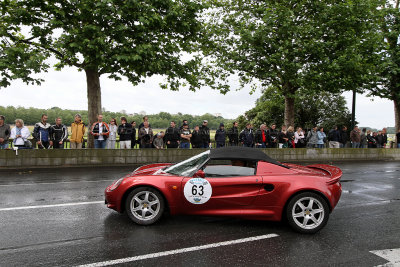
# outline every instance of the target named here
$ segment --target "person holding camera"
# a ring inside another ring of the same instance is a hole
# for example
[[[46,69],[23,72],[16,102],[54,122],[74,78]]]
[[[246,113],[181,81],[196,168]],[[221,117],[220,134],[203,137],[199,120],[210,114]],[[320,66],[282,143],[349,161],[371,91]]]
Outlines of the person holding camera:
[[[138,136],[140,140],[141,146],[141,148],[152,148],[153,136],[154,136],[153,131],[150,127],[148,121],[144,121],[144,125],[139,131]]]
[[[132,127],[132,125],[128,123],[126,117],[125,118],[124,116],[120,118],[121,122],[121,123],[118,127],[118,128],[117,132],[120,137],[119,139],[120,141],[120,149],[130,149],[131,147]]]

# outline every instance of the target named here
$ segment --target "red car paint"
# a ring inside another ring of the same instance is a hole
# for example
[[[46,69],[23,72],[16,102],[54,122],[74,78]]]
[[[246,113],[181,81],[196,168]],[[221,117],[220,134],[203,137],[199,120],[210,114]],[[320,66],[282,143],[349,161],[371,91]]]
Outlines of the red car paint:
[[[326,199],[332,212],[338,202],[342,192],[340,181],[342,171],[337,167],[321,164],[303,166],[292,164],[285,164],[288,168],[260,160],[257,165],[257,172],[253,176],[206,178],[212,186],[212,196],[208,202],[200,205],[192,204],[184,197],[183,190],[184,184],[193,177],[184,177],[164,173],[160,170],[172,164],[152,164],[143,166],[126,176],[115,190],[110,191],[111,185],[105,190],[106,206],[119,212],[124,212],[125,198],[133,188],[145,186],[157,189],[164,197],[170,214],[181,214],[227,216],[241,217],[251,219],[279,221],[282,217],[285,206],[293,195],[307,191],[317,192]]]

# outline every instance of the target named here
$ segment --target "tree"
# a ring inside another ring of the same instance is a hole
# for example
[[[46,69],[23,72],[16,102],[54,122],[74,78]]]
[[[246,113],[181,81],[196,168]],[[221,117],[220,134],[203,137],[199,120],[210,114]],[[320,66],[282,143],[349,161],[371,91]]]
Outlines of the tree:
[[[295,96],[296,100],[294,109],[295,113],[295,119],[294,124],[287,126],[300,126],[309,129],[315,126],[321,126],[326,129],[330,129],[335,125],[341,126],[344,125],[349,127],[351,120],[351,114],[346,106],[346,102],[344,97],[338,94],[327,93],[325,92],[318,94],[311,95],[307,92],[303,92],[302,90],[298,90]],[[260,98],[256,102],[256,106],[245,113],[245,117],[257,127],[264,123],[268,125],[275,123],[279,127],[284,124],[285,101],[285,97],[281,95],[277,89],[273,87],[270,87],[265,90]]]
[[[382,10],[381,30],[382,36],[382,50],[383,59],[380,65],[381,69],[380,76],[380,85],[375,87],[370,88],[370,95],[379,96],[379,97],[386,98],[394,102],[395,124],[396,132],[400,131],[400,55],[400,45],[399,41],[400,33],[400,19],[399,0],[396,0],[395,3],[388,1]]]
[[[96,121],[96,115],[102,111],[101,102],[100,76],[105,74],[118,81],[124,76],[134,85],[143,82],[144,78],[157,74],[166,76],[167,83],[162,87],[177,91],[182,85],[188,84],[191,91],[199,87],[197,66],[200,61],[194,54],[188,59],[183,58],[183,54],[192,52],[199,37],[201,26],[198,20],[198,15],[204,7],[199,1],[181,0],[139,0],[133,1],[111,0],[77,0],[65,1],[61,0],[51,1],[27,0],[5,0],[0,2],[0,72],[2,76],[0,86],[8,86],[13,79],[21,79],[25,82],[41,84],[42,80],[33,74],[49,70],[49,66],[45,61],[51,56],[57,60],[55,67],[59,70],[66,66],[73,66],[85,72],[87,83],[89,125]]]
[[[346,90],[360,90],[372,84],[379,50],[377,46],[378,35],[376,30],[377,12],[380,0],[328,1],[309,1],[305,0],[281,1],[273,1],[214,0],[215,8],[210,11],[207,27],[209,37],[204,45],[204,53],[209,56],[208,62],[215,67],[207,67],[208,74],[219,79],[212,85],[224,92],[231,90],[227,82],[233,73],[238,75],[242,85],[259,81],[263,87],[273,86],[285,99],[284,124],[293,126],[295,118],[295,96],[298,89],[312,93],[329,92],[336,93]]]

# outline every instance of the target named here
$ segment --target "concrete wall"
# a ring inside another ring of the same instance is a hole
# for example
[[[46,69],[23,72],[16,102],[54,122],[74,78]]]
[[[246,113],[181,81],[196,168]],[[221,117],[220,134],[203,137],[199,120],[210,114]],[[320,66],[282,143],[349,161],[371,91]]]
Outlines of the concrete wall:
[[[19,150],[17,156],[15,151],[11,150],[0,150],[0,169],[17,168],[50,167],[108,166],[129,165],[140,165],[148,163],[169,162],[177,162],[185,159],[204,151],[201,149],[180,149],[158,150],[154,149],[110,150],[80,149],[82,150]],[[264,151],[270,156],[282,162],[299,162],[303,161],[318,162],[347,161],[388,160],[400,160],[400,149],[355,149],[347,148],[345,149],[265,149]]]

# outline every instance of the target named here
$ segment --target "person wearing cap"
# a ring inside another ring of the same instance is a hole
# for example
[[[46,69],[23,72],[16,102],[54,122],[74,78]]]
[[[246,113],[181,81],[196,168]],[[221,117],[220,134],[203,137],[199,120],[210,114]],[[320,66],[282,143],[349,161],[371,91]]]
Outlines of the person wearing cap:
[[[153,144],[156,149],[163,149],[164,147],[164,142],[163,138],[164,136],[164,132],[162,131],[158,133],[157,132],[156,138],[154,138]]]
[[[9,139],[11,134],[11,130],[9,125],[7,124],[5,124],[5,117],[2,115],[0,115],[0,149],[7,149],[9,145]]]
[[[202,138],[202,148],[207,148],[211,147],[210,133],[210,129],[207,127],[208,123],[208,121],[206,120],[204,120],[202,126],[200,127],[200,131]]]
[[[224,147],[225,145],[226,137],[226,133],[224,128],[224,124],[222,123],[221,122],[219,128],[216,132],[215,136],[216,146],[217,148]]]
[[[180,148],[185,149],[190,149],[190,140],[192,136],[191,132],[188,126],[189,125],[185,123],[182,125],[182,129],[180,131]]]

